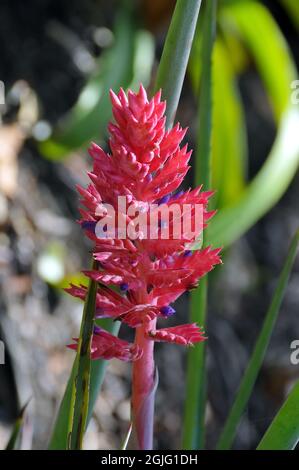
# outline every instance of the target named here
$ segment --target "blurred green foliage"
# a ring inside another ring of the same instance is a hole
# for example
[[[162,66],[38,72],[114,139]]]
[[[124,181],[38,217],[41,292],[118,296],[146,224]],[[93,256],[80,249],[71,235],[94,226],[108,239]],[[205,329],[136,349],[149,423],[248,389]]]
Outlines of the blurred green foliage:
[[[154,56],[154,44],[152,35],[147,31],[138,28],[131,7],[128,6],[128,2],[123,2],[124,4],[117,15],[114,28],[114,44],[100,56],[95,72],[88,80],[81,92],[76,103],[51,137],[40,144],[40,152],[49,159],[60,160],[65,158],[74,150],[89,145],[92,140],[104,139],[108,121],[112,117],[109,93],[110,88],[117,90],[121,87],[126,88],[130,86],[133,90],[138,87],[141,81],[146,87],[149,82]]]

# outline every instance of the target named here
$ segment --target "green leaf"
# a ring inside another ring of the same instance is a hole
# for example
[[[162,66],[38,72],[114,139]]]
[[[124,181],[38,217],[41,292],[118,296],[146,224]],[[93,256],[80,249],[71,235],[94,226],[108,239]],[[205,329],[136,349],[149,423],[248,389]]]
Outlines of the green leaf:
[[[223,41],[219,38],[216,42],[213,57],[213,108],[212,145],[212,188],[217,188],[217,192],[213,198],[213,204],[218,210],[236,201],[245,187],[245,177],[247,166],[247,142],[244,112],[241,99],[236,81],[234,66],[231,60],[229,52],[225,46]]]
[[[89,409],[87,423],[89,422],[97,399],[105,376],[106,368],[109,363],[105,360],[97,360],[92,362],[91,369],[91,373],[90,396]],[[120,326],[120,322],[116,322],[107,318],[102,320],[97,320],[96,324],[117,337],[119,332]]]
[[[242,41],[243,45],[250,51],[267,91],[278,121],[278,133],[272,149],[261,170],[240,195],[214,217],[209,225],[208,236],[212,245],[228,246],[241,236],[275,205],[287,189],[299,166],[299,143],[296,137],[296,130],[299,124],[299,107],[291,103],[290,99],[291,93],[290,85],[296,77],[297,72],[286,42],[276,23],[264,6],[252,0],[239,0],[235,1],[223,2],[219,14],[219,21],[230,56],[235,51],[230,49],[231,39]],[[221,173],[221,168],[214,167],[214,172]]]
[[[135,34],[134,43],[134,49],[135,51],[133,63],[133,75],[132,80],[129,86],[132,90],[138,89],[141,83],[146,87],[148,86],[150,79],[153,65],[155,57],[155,48],[154,39],[151,33],[145,30],[137,30]]]
[[[155,90],[162,89],[162,96],[167,102],[166,116],[167,120],[167,126],[170,127],[174,120],[182,88],[194,35],[198,16],[201,4],[201,0],[177,0],[175,8],[164,46],[162,55],[157,75]]]
[[[288,187],[298,169],[299,163],[299,141],[297,137],[299,125],[299,111],[298,106],[292,105],[284,116],[282,120],[277,138],[268,158],[260,171],[247,187],[238,200],[233,204],[228,207],[222,209],[211,221],[208,228],[208,237],[211,244],[215,246],[221,245],[225,247],[229,245],[240,237],[277,203]]]
[[[89,395],[91,368],[91,344],[94,324],[97,287],[97,283],[91,280],[89,286],[83,312],[82,320],[77,352],[74,367],[74,380],[72,385],[68,424],[67,449],[82,449],[83,439],[86,426],[89,406]]]
[[[66,274],[61,281],[57,284],[54,286],[60,289],[64,289],[67,288],[72,284],[79,286],[82,285],[86,287],[88,287],[88,280],[86,276],[81,272],[75,272],[67,274]]]
[[[16,450],[19,448],[19,444],[21,440],[21,436],[23,431],[26,410],[28,405],[28,401],[23,407],[20,412],[15,423],[9,440],[6,447],[6,450]]]
[[[244,69],[244,58],[245,52],[243,46],[231,36],[227,36],[225,42],[219,34],[213,52],[212,100],[213,104],[212,131],[211,182],[211,187],[217,189],[212,201],[213,207],[221,208],[237,200],[245,185],[245,177],[247,166],[247,140],[244,113],[241,99],[237,84],[236,71]],[[191,52],[189,71],[193,89],[196,95],[202,71],[202,64],[200,58],[200,53],[202,45],[203,28],[199,20],[194,43]]]
[[[57,129],[52,137],[46,141],[40,144],[40,150],[43,155],[52,159],[60,159],[73,150],[89,144],[91,140],[98,139],[106,134],[107,123],[112,115],[109,94],[109,88],[117,89],[121,86],[125,87],[129,85],[133,77],[134,57],[136,43],[134,43],[135,31],[132,12],[127,7],[123,7],[120,11],[117,17],[115,27],[115,41],[113,46],[100,57],[96,73],[90,78],[80,94],[77,102],[63,123],[60,129]]]
[[[204,343],[198,343],[187,351],[187,363],[186,392],[184,414],[182,444],[184,450],[200,449],[204,447],[204,424],[206,393],[206,375],[205,370],[206,348]],[[205,277],[200,282],[199,287],[192,293],[191,304],[191,321],[203,326],[206,322],[207,290],[207,283]]]
[[[218,444],[217,448],[223,450],[231,448],[237,429],[239,423],[250,396],[259,372],[263,362],[264,358],[272,333],[279,311],[286,289],[291,270],[297,253],[299,238],[299,230],[295,235],[291,243],[286,260],[277,285],[272,302],[267,313],[260,333],[256,342],[254,350],[245,372],[234,402],[226,422]],[[297,405],[297,420],[299,415],[298,403]],[[299,419],[297,425],[297,437],[299,428]],[[290,429],[293,428],[291,424]]]
[[[291,53],[286,41],[277,24],[270,13],[265,6],[260,3],[253,0],[241,0],[222,7],[219,14],[219,21],[223,30],[230,34],[237,35],[251,53],[264,84],[273,108],[274,114],[278,122],[288,107],[290,100],[290,84],[296,77],[296,71],[292,59]]]
[[[59,410],[49,445],[49,450],[63,450],[67,448],[68,422],[70,405],[75,374],[75,364],[74,364],[62,401]],[[91,417],[94,406],[99,394],[104,377],[108,361],[102,360],[96,360],[91,362],[90,385],[88,413],[87,420],[87,425]],[[119,322],[114,322],[110,320],[97,320],[97,324],[113,334],[117,335],[119,328]]]
[[[299,166],[299,143],[296,137],[296,130],[299,124],[299,107],[290,102],[290,84],[296,77],[296,69],[285,40],[275,22],[266,8],[257,2],[248,0],[242,0],[238,2],[230,2],[221,8],[219,19],[222,29],[226,34],[237,35],[251,52],[264,83],[278,121],[278,133],[271,152],[260,171],[237,200],[219,212],[210,223],[208,231],[211,243],[227,246],[240,237],[266,213],[271,209],[284,193],[292,180]]]
[[[285,402],[272,422],[256,450],[294,450],[299,440],[299,382],[297,382],[291,391]]]
[[[197,147],[195,165],[195,184],[201,183],[206,190],[210,187],[211,171],[211,158],[210,160],[211,150],[212,122],[212,59],[216,28],[216,0],[208,3],[206,9],[203,26],[203,35],[201,55],[202,67],[199,101],[198,128],[197,137]]]
[[[208,188],[210,184],[210,165],[211,145],[212,123],[212,55],[215,35],[216,21],[216,0],[213,0],[206,3],[203,23],[202,58],[202,67],[199,108],[198,146],[197,148],[195,166],[195,184],[203,183],[204,188]],[[199,343],[188,351],[187,364],[187,377],[183,432],[183,449],[203,448],[204,444],[204,424],[206,389],[205,364],[205,343]],[[191,302],[191,322],[197,322],[201,327],[205,325],[207,297],[207,278],[201,280],[198,289],[192,293]]]

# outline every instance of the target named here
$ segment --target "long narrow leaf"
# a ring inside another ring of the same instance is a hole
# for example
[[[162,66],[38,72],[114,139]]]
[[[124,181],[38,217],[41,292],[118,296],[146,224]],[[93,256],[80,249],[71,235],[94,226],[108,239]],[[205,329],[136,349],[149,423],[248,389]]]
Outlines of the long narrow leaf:
[[[87,420],[89,403],[89,394],[91,367],[91,345],[95,314],[95,308],[97,285],[96,281],[90,281],[90,283],[84,307],[77,353],[74,365],[74,381],[72,385],[68,426],[67,447],[70,449],[81,449]]]
[[[228,5],[224,5],[219,14],[219,20],[224,30],[238,35],[239,39],[244,42],[251,54],[267,92],[274,111],[274,114],[278,122],[287,108],[290,101],[290,84],[296,77],[296,72],[289,47],[283,35],[274,19],[268,9],[259,2],[252,0],[241,0]]]
[[[15,423],[10,437],[6,447],[6,450],[15,450],[17,449],[21,439],[21,436],[24,424],[26,410],[28,405],[28,403],[26,403],[22,408],[17,419]]]
[[[226,41],[229,42],[229,50],[222,37],[218,34],[213,53],[213,69],[212,86],[213,94],[212,98],[213,104],[211,173],[211,187],[217,190],[213,198],[213,207],[222,208],[237,200],[245,186],[245,178],[247,166],[247,142],[245,118],[241,97],[237,85],[236,71],[243,70],[244,65],[236,64],[236,60],[240,62],[244,61],[245,50],[238,40],[233,40],[232,36],[226,37]],[[193,89],[196,94],[202,71],[202,64],[200,60],[200,52],[202,45],[203,28],[199,21],[191,54],[189,70]]]
[[[244,189],[245,185],[245,178],[247,167],[247,142],[245,120],[241,97],[237,86],[237,82],[233,64],[229,52],[220,38],[218,38],[215,45],[213,57],[213,108],[212,145],[212,188],[216,188],[216,193],[213,199],[213,204],[219,212],[223,208],[236,201]]]
[[[206,395],[206,379],[205,366],[206,348],[202,344],[198,344],[188,351],[187,358],[186,396],[185,403],[183,428],[182,445],[183,449],[190,450],[192,449],[203,448],[204,442],[204,422]],[[191,321],[197,321],[201,325],[205,324],[207,286],[206,279],[202,279],[199,286],[193,294],[191,301]]]
[[[199,120],[198,139],[198,148],[196,153],[195,176],[195,180],[196,184],[202,183],[206,190],[210,184],[210,170],[212,107],[212,55],[215,36],[216,20],[216,0],[213,0],[206,3],[205,15],[203,29],[202,58],[202,70],[200,94]],[[204,425],[206,386],[205,369],[205,343],[200,343],[188,351],[187,378],[185,408],[183,434],[183,448],[187,449],[200,448],[204,447]],[[201,281],[199,288],[192,294],[191,303],[191,318],[192,322],[197,322],[200,326],[205,326],[207,289],[207,280],[206,278]]]
[[[221,210],[212,220],[208,228],[208,237],[212,245],[216,245],[228,246],[242,235],[273,207],[285,192],[297,171],[299,166],[299,141],[297,137],[299,125],[299,111],[298,106],[292,105],[282,120],[279,133],[272,150],[267,160],[257,175],[248,186],[242,194],[239,200],[230,206]]]
[[[161,88],[163,92],[163,97],[167,102],[167,125],[170,127],[174,120],[178,104],[189,58],[190,53],[198,16],[201,4],[201,0],[177,0],[176,5],[168,32],[161,59],[158,71],[155,89],[157,90]]]
[[[71,399],[72,390],[75,374],[75,365],[74,365],[61,403],[49,445],[49,450],[61,450],[66,449],[67,444],[68,422],[69,410]],[[87,425],[89,421],[103,381],[108,362],[104,360],[96,360],[91,363],[90,391],[89,402],[89,410],[87,420]],[[114,322],[110,320],[102,320],[100,323],[98,320],[97,324],[113,334],[118,334],[119,326],[119,322]]]
[[[278,121],[278,133],[272,149],[263,167],[241,195],[239,199],[218,213],[211,222],[208,230],[211,243],[227,246],[240,237],[266,213],[282,196],[293,178],[299,166],[299,142],[296,136],[296,131],[299,125],[299,106],[291,103],[290,96],[290,86],[297,74],[295,66],[285,40],[277,25],[266,8],[262,5],[252,0],[241,0],[224,6],[220,11],[220,24],[227,33],[236,31],[249,49],[254,59],[267,91]]]
[[[281,273],[275,293],[271,304],[265,318],[261,331],[259,335],[252,355],[243,377],[233,405],[228,417],[218,444],[218,449],[229,449],[231,446],[236,433],[243,412],[247,404],[263,361],[271,336],[279,311],[285,292],[292,267],[296,256],[299,240],[299,230],[294,237],[291,243],[284,267]]]
[[[294,450],[299,440],[299,382],[297,382],[290,393],[285,402],[272,422],[256,450]]]

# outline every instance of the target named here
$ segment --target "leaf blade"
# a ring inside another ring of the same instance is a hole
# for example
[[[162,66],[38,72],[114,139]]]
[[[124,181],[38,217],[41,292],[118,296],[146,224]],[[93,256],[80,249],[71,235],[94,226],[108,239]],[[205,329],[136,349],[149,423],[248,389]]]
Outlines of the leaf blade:
[[[291,81],[296,78],[296,71],[288,45],[276,22],[267,8],[259,2],[252,0],[243,0],[223,6],[220,11],[219,20],[223,28],[235,31],[239,36],[240,40],[244,42],[251,54],[267,91],[277,122],[279,121],[289,104],[289,89]]]
[[[227,247],[241,236],[275,205],[284,193],[292,180],[299,166],[299,142],[297,138],[297,130],[299,126],[299,110],[294,106],[290,106],[283,118],[280,127],[278,135],[269,156],[260,171],[245,189],[238,200],[233,204],[221,210],[211,221],[207,230],[209,239],[212,245],[220,245]]]
[[[166,39],[157,75],[155,87],[156,90],[162,89],[163,97],[167,103],[166,118],[167,116],[167,126],[171,126],[174,120],[179,101],[191,48],[195,31],[198,16],[201,5],[201,0],[177,0],[175,8]]]
[[[200,180],[206,190],[210,185],[210,166],[211,146],[212,124],[212,53],[214,44],[216,24],[216,8],[217,4],[216,0],[206,3],[203,27],[202,60],[202,72],[200,94],[199,120],[198,135],[198,146],[196,154],[195,177],[195,183],[198,185]],[[187,362],[187,372],[186,395],[182,440],[184,449],[203,448],[204,444],[204,422],[206,391],[205,362],[205,343],[199,343],[188,351]],[[204,327],[206,318],[207,298],[207,278],[205,277],[200,283],[198,289],[192,293],[191,302],[191,321],[195,322]],[[196,370],[197,374],[193,375]]]
[[[212,165],[212,188],[217,188],[217,191],[213,198],[213,206],[218,210],[229,205],[238,199],[245,187],[245,178],[247,167],[247,141],[244,111],[239,91],[237,87],[235,71],[228,51],[220,37],[218,38],[215,45],[213,57],[214,66],[213,71],[213,105],[214,103],[212,134],[212,155],[211,159]]]
[[[75,376],[74,365],[68,381],[64,395],[62,399],[55,423],[52,433],[49,445],[49,450],[65,450],[67,445],[68,418],[71,395],[72,388]],[[92,361],[91,368],[89,407],[87,421],[87,425],[91,417],[94,406],[104,379],[106,369],[108,362],[104,360]],[[111,320],[101,320],[96,323],[113,334],[117,335],[119,328],[119,322],[114,322]]]
[[[288,396],[286,400],[272,422],[257,448],[257,450],[294,450],[299,440],[299,409],[298,405],[299,401],[299,382],[297,382]]]
[[[278,281],[274,296],[265,318],[262,328],[256,343],[251,357],[246,369],[237,393],[235,400],[231,409],[216,449],[223,450],[229,449],[237,432],[237,428],[243,412],[247,404],[265,355],[285,292],[292,267],[296,257],[299,241],[299,230],[295,235],[290,245],[284,266]]]
[[[67,445],[69,449],[81,449],[83,444],[83,438],[86,426],[89,403],[89,394],[91,367],[91,345],[95,315],[95,308],[97,288],[97,283],[91,280],[89,286],[83,312],[81,324],[80,334],[74,368],[75,374],[74,381],[72,385],[68,426]]]
[[[223,29],[228,31],[237,29],[239,35],[251,52],[264,83],[273,107],[278,124],[278,133],[270,153],[260,171],[248,185],[238,199],[225,208],[214,217],[209,225],[208,232],[211,243],[217,245],[228,246],[241,236],[265,214],[271,209],[284,193],[292,180],[299,166],[299,143],[296,137],[296,129],[299,125],[299,106],[291,103],[290,98],[290,84],[296,77],[297,73],[295,65],[285,40],[274,20],[264,6],[252,0],[243,0],[239,2],[232,2],[223,6],[220,11],[219,21]],[[264,47],[270,44],[272,47]]]
[[[10,437],[8,442],[6,446],[6,450],[16,450],[18,445],[18,443],[21,439],[22,429],[24,425],[26,410],[29,403],[28,401],[22,408],[17,418],[15,423]]]

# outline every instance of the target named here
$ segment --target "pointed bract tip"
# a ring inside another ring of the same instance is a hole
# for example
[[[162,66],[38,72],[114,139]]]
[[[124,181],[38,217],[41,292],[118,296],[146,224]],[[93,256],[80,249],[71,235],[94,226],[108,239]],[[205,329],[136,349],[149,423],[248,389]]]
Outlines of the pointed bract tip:
[[[110,89],[109,92],[110,97],[112,105],[118,108],[122,108],[121,103],[118,97],[112,89]]]
[[[141,84],[143,83],[140,83],[139,90],[139,95],[142,99],[144,103],[148,103],[148,100],[147,93],[143,85]]]

